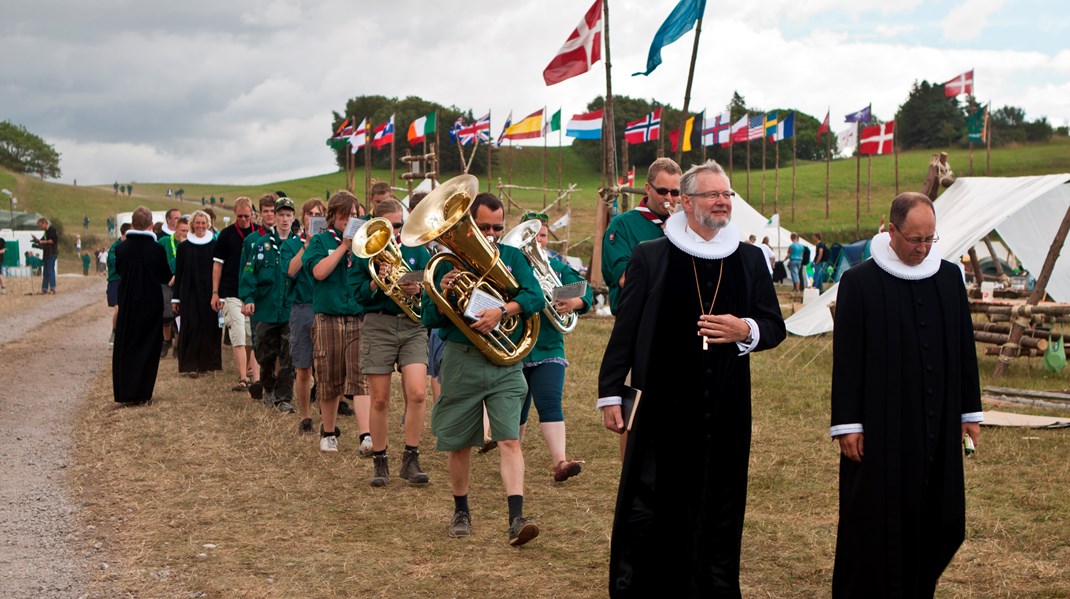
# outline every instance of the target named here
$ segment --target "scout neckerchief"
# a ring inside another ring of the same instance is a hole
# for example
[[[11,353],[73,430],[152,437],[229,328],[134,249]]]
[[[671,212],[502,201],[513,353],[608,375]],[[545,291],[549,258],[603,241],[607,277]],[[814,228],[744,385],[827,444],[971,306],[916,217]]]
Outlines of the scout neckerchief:
[[[636,209],[639,212],[647,219],[661,228],[664,228],[664,221],[647,207],[648,197],[644,197]]]
[[[328,227],[327,230],[334,239],[338,244],[339,246],[343,245],[343,240],[334,227]],[[346,252],[347,264],[347,268],[351,268],[353,263],[352,258],[352,252]]]
[[[236,222],[233,226],[239,235],[243,243],[245,239],[247,234],[242,232],[241,228],[239,228],[237,224]],[[252,229],[250,229],[250,232],[252,232]]]

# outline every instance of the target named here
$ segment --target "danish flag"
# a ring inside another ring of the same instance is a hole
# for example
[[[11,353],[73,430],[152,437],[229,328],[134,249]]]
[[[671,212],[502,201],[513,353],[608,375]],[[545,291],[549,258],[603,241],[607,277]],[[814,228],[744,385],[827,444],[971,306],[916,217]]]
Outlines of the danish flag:
[[[593,64],[600,59],[603,5],[602,0],[595,0],[594,4],[589,8],[584,17],[543,72],[545,83],[549,86],[587,72]]]
[[[894,136],[894,121],[890,121],[881,125],[864,128],[861,134],[861,141],[859,150],[861,155],[870,155],[874,154],[879,155],[893,152]]]
[[[956,77],[949,81],[944,83],[945,97],[954,97],[963,94],[973,95],[974,79],[974,72],[972,68],[971,70]]]

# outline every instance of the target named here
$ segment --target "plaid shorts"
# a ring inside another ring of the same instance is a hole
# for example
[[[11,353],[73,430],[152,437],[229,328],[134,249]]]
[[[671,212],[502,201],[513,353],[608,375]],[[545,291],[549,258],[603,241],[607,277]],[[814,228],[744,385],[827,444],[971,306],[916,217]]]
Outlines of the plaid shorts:
[[[369,395],[367,380],[360,368],[360,332],[363,321],[357,316],[338,316],[316,313],[312,329],[313,343],[313,359],[319,397],[331,397],[343,396]]]

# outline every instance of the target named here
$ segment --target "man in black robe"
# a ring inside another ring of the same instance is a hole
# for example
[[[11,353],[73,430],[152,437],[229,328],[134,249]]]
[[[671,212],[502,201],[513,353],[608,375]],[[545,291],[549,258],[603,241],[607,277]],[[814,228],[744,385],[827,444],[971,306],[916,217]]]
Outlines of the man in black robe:
[[[132,227],[125,240],[116,249],[116,271],[120,275],[117,319],[113,352],[113,389],[115,401],[128,404],[145,404],[151,401],[159,364],[159,349],[162,342],[162,314],[159,308],[163,300],[161,285],[167,282],[171,276],[164,249],[156,243],[155,235],[151,232],[152,214],[146,207],[139,207],[132,213]]]
[[[629,264],[615,325],[604,356],[599,377],[599,402],[607,428],[621,434],[626,424],[620,405],[629,368],[634,388],[641,391],[627,443],[613,529],[609,588],[611,597],[739,597],[739,559],[745,508],[751,425],[749,352],[776,347],[785,338],[785,326],[763,253],[755,246],[740,243],[739,230],[730,223],[733,193],[722,167],[711,161],[691,168],[681,179],[683,211],[667,219],[664,238],[638,245]]]
[[[965,538],[965,500],[962,451],[964,434],[977,441],[982,418],[976,353],[970,312],[960,268],[930,252],[937,239],[934,204],[923,194],[910,192],[898,195],[891,205],[889,232],[878,234],[871,243],[872,259],[843,274],[838,292],[834,337],[831,435],[838,439],[841,452],[839,522],[833,584],[833,597],[932,597],[939,577]]]

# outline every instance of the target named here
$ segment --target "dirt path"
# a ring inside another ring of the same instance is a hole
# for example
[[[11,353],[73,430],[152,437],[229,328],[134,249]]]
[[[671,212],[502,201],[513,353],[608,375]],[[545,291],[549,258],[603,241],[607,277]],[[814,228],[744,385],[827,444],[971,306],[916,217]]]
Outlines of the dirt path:
[[[76,507],[66,496],[66,468],[70,462],[72,418],[78,412],[91,380],[111,362],[107,343],[110,330],[110,314],[96,285],[79,291],[59,294],[27,310],[0,318],[0,463],[4,464],[0,472],[0,597],[83,597],[84,586],[93,551],[85,547]]]

